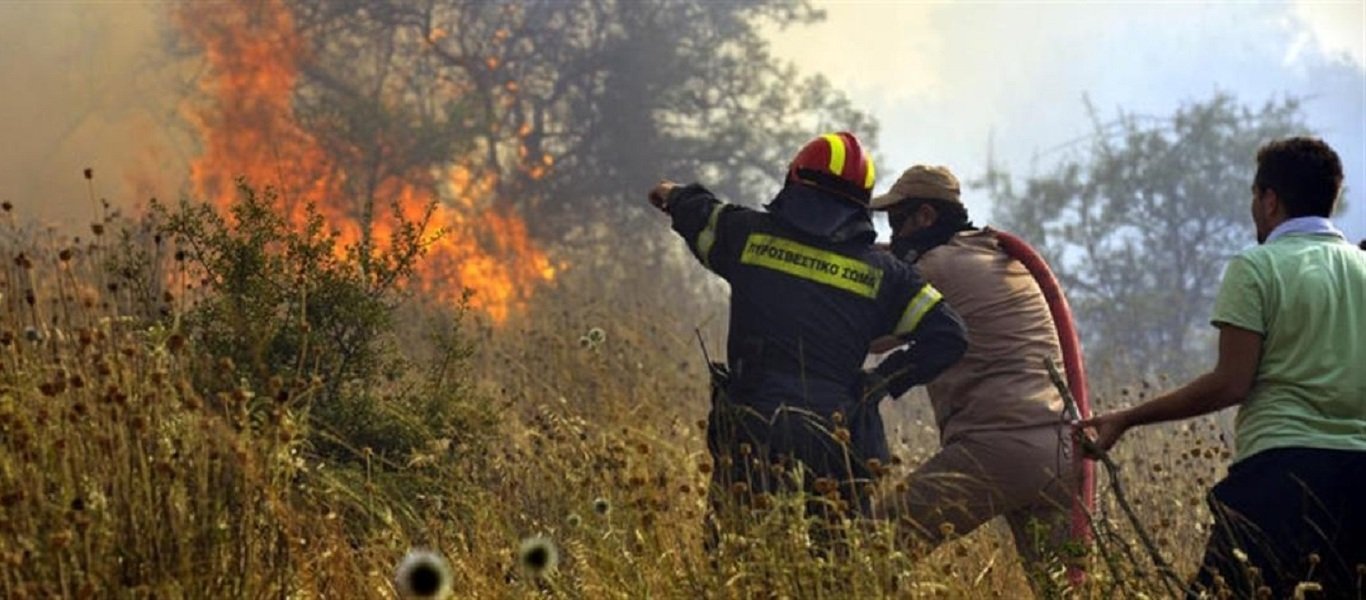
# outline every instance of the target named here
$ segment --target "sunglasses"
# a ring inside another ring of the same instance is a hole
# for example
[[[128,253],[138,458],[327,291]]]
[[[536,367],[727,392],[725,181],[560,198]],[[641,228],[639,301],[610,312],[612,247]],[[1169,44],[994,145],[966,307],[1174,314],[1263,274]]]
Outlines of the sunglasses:
[[[926,201],[922,200],[910,200],[899,205],[888,211],[888,221],[893,233],[901,231],[903,226]]]

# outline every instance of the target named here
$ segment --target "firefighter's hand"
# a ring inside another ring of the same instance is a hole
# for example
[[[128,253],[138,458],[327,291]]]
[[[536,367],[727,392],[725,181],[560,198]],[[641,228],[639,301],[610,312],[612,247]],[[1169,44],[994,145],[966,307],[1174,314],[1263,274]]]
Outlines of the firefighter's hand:
[[[667,203],[670,193],[680,185],[667,179],[661,179],[649,193],[648,197],[651,204],[656,208],[664,212],[668,211]]]
[[[1093,430],[1095,436],[1091,436],[1093,451],[1088,454],[1095,454],[1107,452],[1131,426],[1127,414],[1123,411],[1116,411],[1078,422],[1078,427],[1083,428],[1082,435],[1087,435],[1087,430]],[[1100,456],[1093,456],[1094,459]]]

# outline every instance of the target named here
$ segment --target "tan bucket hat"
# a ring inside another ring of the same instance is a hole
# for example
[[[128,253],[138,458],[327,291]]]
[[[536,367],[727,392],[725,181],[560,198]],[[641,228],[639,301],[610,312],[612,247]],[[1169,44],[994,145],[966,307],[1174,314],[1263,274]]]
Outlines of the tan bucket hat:
[[[947,167],[939,166],[915,165],[906,170],[892,186],[888,192],[872,199],[870,205],[871,210],[885,210],[909,198],[934,199],[961,204],[959,181]]]

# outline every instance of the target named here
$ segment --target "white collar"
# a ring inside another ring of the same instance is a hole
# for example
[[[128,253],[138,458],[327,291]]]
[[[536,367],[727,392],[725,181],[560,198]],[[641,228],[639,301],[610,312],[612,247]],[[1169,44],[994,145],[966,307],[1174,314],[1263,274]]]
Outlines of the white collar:
[[[1345,240],[1345,235],[1333,225],[1332,221],[1327,218],[1316,216],[1307,216],[1288,219],[1284,221],[1269,234],[1264,243],[1269,243],[1284,235],[1302,234],[1332,235]]]

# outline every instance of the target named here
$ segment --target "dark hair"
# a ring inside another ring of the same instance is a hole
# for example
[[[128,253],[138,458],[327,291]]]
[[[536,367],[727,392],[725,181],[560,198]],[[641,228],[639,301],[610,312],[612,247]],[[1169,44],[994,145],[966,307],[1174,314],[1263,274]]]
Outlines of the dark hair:
[[[889,224],[894,231],[900,229],[900,217],[908,217],[922,205],[928,204],[936,210],[936,220],[930,227],[936,229],[942,229],[955,232],[971,226],[966,207],[961,203],[945,201],[940,199],[909,197],[899,203],[888,212]]]
[[[961,225],[969,223],[968,213],[965,206],[960,203],[931,198],[908,197],[890,209],[888,213],[898,213],[908,215],[918,210],[920,206],[928,204],[936,210],[936,221],[933,225]]]
[[[1360,243],[1359,247],[1363,250],[1366,251],[1366,239],[1363,239]]]
[[[958,232],[975,228],[968,218],[965,206],[960,203],[924,198],[910,198],[899,205],[901,214],[908,215],[923,204],[929,204],[937,210],[936,221],[928,227],[917,231],[904,239],[917,254],[923,254],[934,248],[947,242]],[[890,221],[894,232],[900,228],[895,221]],[[889,213],[889,220],[893,217]]]
[[[1286,208],[1288,217],[1315,216],[1330,217],[1335,207],[1343,180],[1343,169],[1338,154],[1320,139],[1307,137],[1292,137],[1267,143],[1260,148],[1256,157],[1258,166],[1253,185],[1258,190],[1273,189]]]

